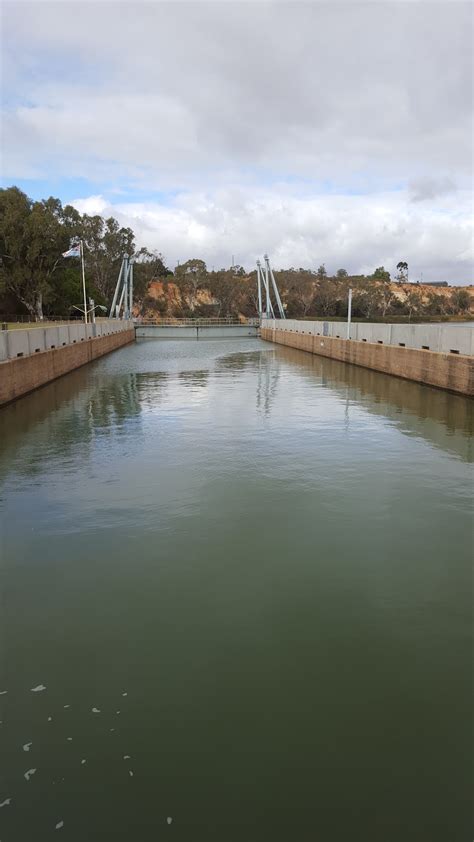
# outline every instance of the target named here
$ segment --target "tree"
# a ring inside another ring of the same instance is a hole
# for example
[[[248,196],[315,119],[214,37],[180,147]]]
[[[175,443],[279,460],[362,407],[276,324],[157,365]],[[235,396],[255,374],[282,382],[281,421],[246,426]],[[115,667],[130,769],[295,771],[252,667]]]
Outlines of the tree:
[[[90,216],[84,214],[80,226],[80,235],[84,242],[85,262],[87,278],[91,281],[99,294],[99,298],[104,302],[110,303],[112,299],[123,257],[126,254],[133,256],[135,249],[135,243],[134,232],[129,228],[120,227],[116,219],[112,217],[105,220],[98,215]]]
[[[172,271],[166,266],[164,256],[158,252],[151,252],[142,246],[135,255],[134,268],[134,293],[137,300],[145,296],[149,285],[152,280],[164,280],[173,277]]]
[[[356,283],[353,299],[353,309],[354,315],[359,315],[365,318],[369,319],[380,314],[382,310],[383,305],[381,285],[374,282],[372,278],[362,278]]]
[[[449,311],[449,300],[446,296],[438,294],[432,291],[428,291],[426,303],[424,305],[425,312],[430,315],[447,315]]]
[[[382,266],[376,268],[372,276],[375,280],[379,280],[385,282],[390,282],[390,273]]]
[[[228,270],[221,269],[215,272],[209,273],[208,282],[210,294],[217,303],[216,308],[218,317],[231,315],[235,312],[237,300],[241,292],[241,281],[242,273],[239,271],[241,267],[234,267]]]
[[[395,299],[395,295],[390,282],[384,282],[379,286],[381,314],[384,319],[390,309],[392,304]]]
[[[414,289],[409,291],[406,296],[405,300],[405,304],[408,314],[410,321],[412,316],[413,315],[418,315],[423,308],[423,304],[422,297],[419,291]]]
[[[453,291],[450,296],[450,302],[454,312],[457,313],[463,313],[469,311],[471,303],[471,298],[467,290],[462,289],[458,289]]]
[[[24,305],[30,315],[39,319],[43,319],[43,303],[52,297],[54,285],[54,274],[62,265],[62,253],[69,248],[72,227],[64,221],[63,209],[59,200],[52,198],[35,203],[16,187],[0,190],[0,228],[1,284],[4,289],[14,295],[16,299]]]
[[[334,315],[336,310],[337,297],[337,292],[335,284],[327,278],[322,278],[319,282],[317,286],[314,298],[314,302],[316,313],[325,316]]]
[[[395,295],[391,284],[390,273],[382,266],[376,268],[372,276],[373,281],[378,285],[379,301],[379,306],[381,315],[384,319],[395,298]]]
[[[324,264],[321,264],[318,268],[317,273],[316,273],[319,280],[321,280],[327,277],[327,271]]]
[[[336,277],[339,279],[343,279],[348,277],[348,272],[343,268],[339,268],[336,273]]]
[[[306,317],[315,299],[315,288],[314,277],[311,273],[300,270],[299,276],[292,287],[291,292],[298,309],[298,315]]]
[[[408,282],[408,263],[405,261],[400,261],[397,265],[398,274],[397,279],[400,282]]]
[[[198,290],[204,286],[208,280],[207,268],[205,262],[199,259],[191,259],[176,268],[175,273],[175,280],[187,300],[192,313],[196,309]]]

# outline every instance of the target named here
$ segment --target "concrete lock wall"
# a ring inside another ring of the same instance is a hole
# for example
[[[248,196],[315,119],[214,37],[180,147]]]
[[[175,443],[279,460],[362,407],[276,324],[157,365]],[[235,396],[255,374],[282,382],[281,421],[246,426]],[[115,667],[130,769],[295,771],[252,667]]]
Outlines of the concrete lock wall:
[[[349,339],[358,341],[435,351],[441,353],[456,353],[466,355],[474,355],[474,331],[472,327],[461,325],[435,324],[415,324],[407,325],[395,324],[351,323]],[[347,324],[343,322],[288,320],[283,321],[279,320],[262,320],[262,328],[279,329],[291,332],[347,339]]]
[[[0,332],[0,406],[13,400],[83,365],[133,341],[136,337],[132,321],[107,320],[93,324],[62,325],[57,327],[22,329]]]
[[[344,339],[347,333],[347,324],[332,322],[309,322],[294,320],[264,320],[261,335],[263,339],[397,376],[429,385],[472,396],[474,391],[474,329],[462,326],[426,325],[391,325],[357,324],[350,328],[351,340]]]
[[[121,333],[132,328],[134,324],[130,321],[112,320],[104,320],[93,324],[84,325],[83,323],[71,324],[43,328],[39,327],[28,329],[20,329],[0,331],[0,361],[17,358],[44,351],[63,347],[90,339]]]

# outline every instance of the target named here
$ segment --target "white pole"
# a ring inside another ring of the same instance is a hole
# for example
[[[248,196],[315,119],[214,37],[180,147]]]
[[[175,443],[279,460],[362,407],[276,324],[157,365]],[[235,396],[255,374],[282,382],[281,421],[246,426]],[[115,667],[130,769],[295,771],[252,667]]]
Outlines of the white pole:
[[[347,339],[350,339],[351,318],[352,300],[352,288],[349,288],[348,295],[348,306],[347,329]]]
[[[133,317],[133,259],[131,259],[129,265],[129,318],[132,319]]]
[[[285,319],[286,317],[284,309],[281,300],[276,282],[274,276],[273,271],[270,265],[268,256],[266,256],[266,261],[268,264],[269,271],[272,282],[272,284],[274,291],[275,297],[280,314],[280,318]]]
[[[125,255],[124,258],[125,263],[124,280],[124,300],[123,304],[124,306],[123,319],[128,319],[129,294],[129,262],[128,255]]]
[[[124,268],[124,259],[122,262],[118,278],[110,311],[109,317],[114,318],[118,318],[116,311],[116,304],[118,296]]]
[[[262,309],[262,292],[261,285],[260,266],[260,262],[261,261],[257,260],[257,271],[258,293],[258,315],[261,320],[263,314]]]
[[[266,318],[270,320],[270,317],[275,318],[274,314],[270,296],[270,283],[268,265],[267,259],[267,255],[264,255],[265,265],[264,283],[265,287],[266,295]]]
[[[85,276],[84,259],[83,240],[80,241],[81,249],[82,275],[83,292],[84,310],[84,319],[86,325],[88,321],[87,312],[87,302],[86,293]]]

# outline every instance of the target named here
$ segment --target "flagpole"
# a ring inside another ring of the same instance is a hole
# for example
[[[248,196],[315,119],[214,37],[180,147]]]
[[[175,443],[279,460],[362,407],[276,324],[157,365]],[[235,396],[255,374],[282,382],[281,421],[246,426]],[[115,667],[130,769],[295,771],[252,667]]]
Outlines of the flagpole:
[[[88,321],[87,314],[87,304],[86,291],[85,278],[84,259],[83,244],[83,240],[80,241],[81,249],[82,275],[83,292],[84,308],[84,315],[85,325]]]

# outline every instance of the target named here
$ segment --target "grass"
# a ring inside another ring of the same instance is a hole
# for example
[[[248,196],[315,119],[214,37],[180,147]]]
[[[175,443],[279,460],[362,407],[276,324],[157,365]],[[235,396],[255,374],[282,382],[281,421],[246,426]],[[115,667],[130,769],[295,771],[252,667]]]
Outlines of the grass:
[[[45,319],[44,321],[32,322],[6,322],[7,328],[9,330],[28,329],[52,327],[55,327],[63,325],[70,325],[83,324],[83,319],[69,320],[59,320],[49,321]],[[96,316],[96,322],[99,322],[105,319]],[[0,329],[5,323],[0,319]]]
[[[7,322],[7,330],[15,330],[28,329],[39,328],[52,327],[71,324],[76,324],[80,322],[77,320],[72,322],[67,320],[61,321],[46,321],[41,322]],[[2,324],[6,324],[3,321]]]

